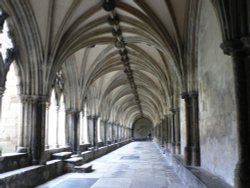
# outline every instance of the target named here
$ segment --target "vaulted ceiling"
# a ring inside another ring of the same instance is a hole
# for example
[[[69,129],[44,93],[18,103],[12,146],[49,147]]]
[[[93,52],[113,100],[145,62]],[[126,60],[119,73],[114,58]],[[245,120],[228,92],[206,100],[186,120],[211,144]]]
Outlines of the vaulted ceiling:
[[[65,81],[66,108],[81,109],[86,101],[88,105],[88,114],[93,115],[99,115],[103,119],[129,126],[142,115],[156,124],[164,117],[169,109],[174,108],[177,104],[176,96],[180,94],[185,76],[185,68],[183,60],[183,45],[186,40],[187,6],[186,0],[76,0],[4,0],[1,6],[10,16],[11,29],[15,34],[15,43],[19,50],[17,62],[20,69],[20,77],[33,83],[23,83],[23,92],[49,94],[52,81],[55,77],[56,72],[62,69]],[[30,76],[25,74],[33,70],[38,73],[34,76]]]

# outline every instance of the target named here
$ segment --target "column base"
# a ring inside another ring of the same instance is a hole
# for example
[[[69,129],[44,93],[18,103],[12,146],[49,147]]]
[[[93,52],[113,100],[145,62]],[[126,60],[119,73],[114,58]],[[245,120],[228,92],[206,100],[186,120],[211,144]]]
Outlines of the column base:
[[[200,166],[200,148],[198,147],[192,147],[192,165],[195,166]]]
[[[235,174],[234,181],[234,187],[237,188],[246,188],[250,187],[250,162],[238,162],[236,165],[234,173]]]
[[[180,143],[179,145],[178,142],[175,146],[175,153],[176,155],[180,155],[181,153]]]
[[[175,143],[171,143],[171,152],[172,154],[176,154],[176,150],[175,146],[176,144]]]
[[[191,147],[187,147],[187,145],[184,149],[184,155],[185,165],[189,165],[188,166],[192,165],[192,160],[191,162],[192,156],[192,148]]]

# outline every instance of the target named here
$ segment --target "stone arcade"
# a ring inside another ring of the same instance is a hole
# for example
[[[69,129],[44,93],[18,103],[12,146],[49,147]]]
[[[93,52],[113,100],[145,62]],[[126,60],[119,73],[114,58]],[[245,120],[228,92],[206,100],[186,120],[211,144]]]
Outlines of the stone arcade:
[[[1,149],[0,164],[0,187],[34,187],[68,172],[72,172],[81,165],[106,154],[135,140],[146,140],[149,133],[176,173],[188,187],[227,187],[250,188],[250,100],[250,73],[249,55],[250,49],[250,1],[246,0],[34,0],[0,0],[0,145]],[[154,145],[141,142],[143,147]]]

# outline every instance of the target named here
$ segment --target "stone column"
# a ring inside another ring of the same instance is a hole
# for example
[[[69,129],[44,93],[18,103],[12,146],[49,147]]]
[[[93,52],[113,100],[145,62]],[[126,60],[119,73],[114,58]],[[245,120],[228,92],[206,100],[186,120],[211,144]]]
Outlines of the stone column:
[[[46,118],[45,133],[45,149],[49,149],[49,146],[48,142],[49,138],[48,139],[49,135],[49,114],[50,102],[46,102]]]
[[[107,125],[108,121],[106,120],[104,120],[103,122],[104,130],[104,134],[103,132],[104,136],[104,140],[103,141],[105,146],[107,143],[107,129],[108,129]]]
[[[163,148],[164,146],[164,130],[163,125],[163,121],[162,119],[159,125],[160,129],[160,144]]]
[[[176,140],[175,149],[175,153],[179,155],[180,153],[181,155],[181,150],[180,145],[181,141],[180,136],[180,111],[178,107],[176,110],[175,108],[175,136]]]
[[[168,120],[168,125],[167,123],[168,129],[168,134],[167,132],[168,136],[167,147],[170,153],[172,150],[172,146],[171,142],[172,138],[172,119],[170,114],[169,113],[167,118]]]
[[[25,147],[30,151],[32,160],[32,164],[43,164],[45,161],[44,157],[45,129],[46,111],[46,107],[47,97],[46,96],[22,95],[21,94],[22,104],[22,132],[23,134],[21,142],[20,140],[21,146]]]
[[[120,138],[120,126],[121,125],[117,124],[117,142],[119,142]]]
[[[114,128],[115,124],[114,126],[114,123],[111,123],[111,142],[114,143],[115,141]]]
[[[71,130],[72,132],[71,128],[71,124],[72,120],[71,121],[72,116],[71,115],[71,111],[70,109],[66,109],[65,114],[65,134],[66,146],[70,146],[70,140]]]
[[[89,143],[93,146],[94,146],[93,133],[93,117],[92,116],[88,116],[87,118],[88,124],[87,122],[88,130],[88,137]]]
[[[166,148],[166,145],[167,141],[166,143],[167,137],[166,131],[167,129],[166,119],[165,117],[162,121],[162,125],[163,129],[162,127],[163,133],[163,147]]]
[[[183,93],[182,95],[182,99],[183,97],[185,101],[186,121],[186,144],[187,144],[185,148],[185,159],[186,165],[200,166],[200,156],[199,131],[199,127],[198,112],[199,114],[198,105],[198,93],[196,92],[191,92],[189,93]]]
[[[67,110],[66,113],[66,134],[66,139],[67,145],[69,145],[74,153],[76,153],[78,152],[79,140],[79,130],[80,116],[80,112],[75,110]]]
[[[230,55],[232,58],[234,76],[234,80],[236,100],[237,122],[238,144],[238,154],[239,158],[235,168],[235,172],[234,185],[237,188],[243,188],[250,187],[250,128],[250,124],[249,120],[250,114],[249,115],[250,109],[249,101],[250,93],[249,87],[250,85],[250,79],[249,72],[250,68],[248,55],[246,51],[244,51],[242,42],[238,40],[232,41],[225,41],[221,46],[224,51],[224,53]],[[247,46],[249,47],[249,37],[246,42],[248,42]]]
[[[182,98],[183,98],[185,102],[185,106],[186,122],[186,145],[184,149],[184,156],[185,164],[187,165],[191,165],[192,163],[192,139],[191,122],[190,112],[191,104],[190,98],[188,94],[189,93],[182,93]]]
[[[171,109],[171,113],[172,112],[170,116],[171,120],[171,151],[174,155],[175,154],[175,150],[176,140],[175,136],[176,132],[175,134],[176,130],[174,129],[176,129],[175,124],[175,109]]]
[[[98,141],[97,128],[97,124],[98,116],[94,116],[93,119],[93,145],[94,147],[98,147]]]
[[[191,128],[192,133],[192,165],[195,166],[200,166],[200,149],[199,132],[199,117],[198,100],[198,92],[194,91],[196,92],[190,92],[189,94],[191,102],[191,109],[190,107],[191,113],[190,111],[191,116],[191,120],[192,124],[191,123],[192,129]]]

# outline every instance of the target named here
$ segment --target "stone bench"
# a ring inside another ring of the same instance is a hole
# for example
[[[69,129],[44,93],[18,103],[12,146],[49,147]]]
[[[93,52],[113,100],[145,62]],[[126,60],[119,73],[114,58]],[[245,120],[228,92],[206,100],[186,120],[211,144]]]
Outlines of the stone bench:
[[[74,168],[74,172],[83,173],[88,173],[93,171],[92,166],[93,165],[89,163],[85,163],[87,164],[84,164],[80,166],[75,166]]]
[[[52,154],[52,158],[54,159],[58,159],[63,160],[70,158],[72,154],[72,152],[58,152],[60,153],[56,153]]]
[[[83,158],[81,157],[74,157],[64,160],[65,167],[65,171],[68,172],[73,172],[73,168],[78,165],[81,165],[83,162]]]
[[[90,151],[94,150],[94,147],[90,147],[89,146],[88,151]]]
[[[63,161],[67,162],[65,163],[75,164],[73,165],[78,165],[82,163],[82,157],[71,157],[73,158],[69,158]]]

